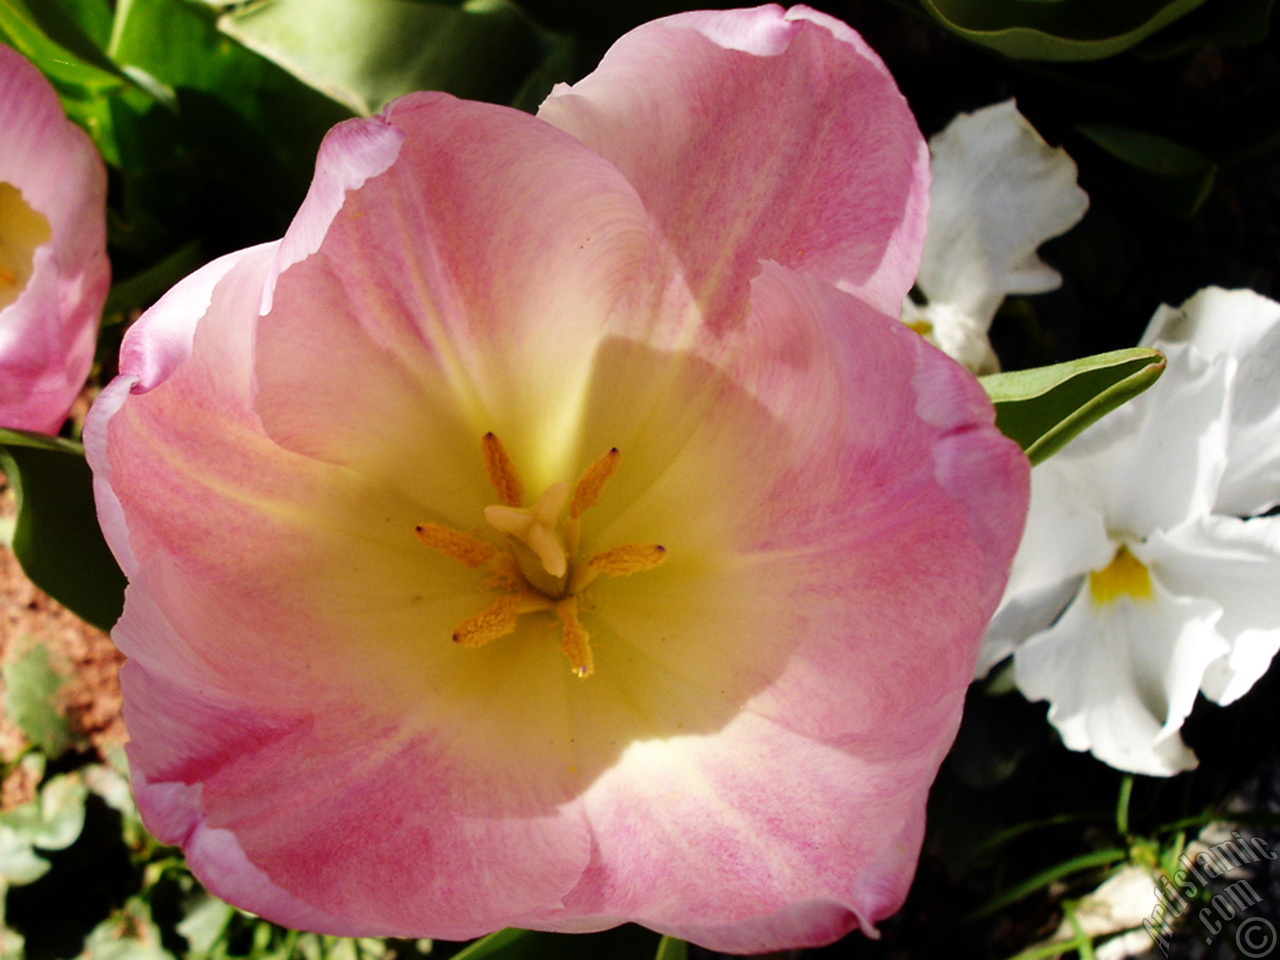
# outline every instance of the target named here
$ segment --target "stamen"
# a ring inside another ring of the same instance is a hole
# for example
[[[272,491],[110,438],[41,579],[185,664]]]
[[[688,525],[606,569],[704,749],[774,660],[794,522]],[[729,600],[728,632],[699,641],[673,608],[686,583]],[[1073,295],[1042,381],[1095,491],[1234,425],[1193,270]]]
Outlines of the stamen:
[[[453,641],[463,647],[473,648],[481,646],[492,640],[509,635],[515,631],[519,614],[549,609],[552,605],[546,597],[532,592],[509,593],[500,597],[486,610],[462,622],[454,631],[452,637]]]
[[[493,545],[460,531],[439,524],[425,523],[415,527],[416,534],[425,545],[461,563],[468,568],[475,568],[493,558],[497,551]]]
[[[589,635],[579,619],[576,598],[569,596],[555,604],[555,611],[562,624],[562,638],[561,649],[569,660],[574,674],[580,678],[588,677],[594,670],[593,658],[589,641]]]
[[[507,506],[522,507],[524,494],[522,483],[512,461],[500,441],[493,432],[487,432],[482,439],[482,453],[485,468],[490,482],[498,494],[500,501]]]
[[[933,325],[930,321],[923,319],[911,321],[905,324],[908,328],[925,337],[933,331]]]
[[[592,556],[586,563],[593,572],[614,576],[623,576],[652,569],[664,562],[667,557],[665,548],[658,544],[624,544]]]
[[[617,448],[612,448],[586,468],[575,485],[569,512],[570,519],[577,519],[586,510],[594,505],[604,485],[617,470],[620,459],[620,454]]]

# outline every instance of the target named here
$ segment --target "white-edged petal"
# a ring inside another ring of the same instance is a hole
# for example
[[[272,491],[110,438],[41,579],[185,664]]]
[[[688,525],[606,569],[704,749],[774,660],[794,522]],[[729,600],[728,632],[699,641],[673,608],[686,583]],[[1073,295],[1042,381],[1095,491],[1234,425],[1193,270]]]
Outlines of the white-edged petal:
[[[917,285],[928,301],[934,343],[969,367],[969,356],[986,362],[990,347],[984,335],[1005,295],[1044,293],[1059,286],[1062,278],[1035,254],[1041,243],[1068,230],[1081,219],[1089,203],[1086,195],[1076,184],[1076,166],[1063,150],[1048,146],[1010,100],[956,118],[930,141],[933,180],[926,242]]]
[[[1140,540],[1161,529],[1169,529],[1212,512],[1227,461],[1228,415],[1228,389],[1233,364],[1226,358],[1209,359],[1190,346],[1167,346],[1168,367],[1162,378],[1147,391],[1083,432],[1052,460],[1068,477],[1076,491],[1103,513],[1108,531],[1116,539]]]
[[[1163,305],[1153,317],[1142,343],[1160,348],[1177,343],[1188,343],[1210,357],[1233,357],[1239,365],[1231,386],[1232,403],[1227,465],[1218,494],[1216,512],[1245,517],[1263,513],[1280,502],[1280,304],[1249,290],[1228,290],[1212,287],[1203,289],[1177,309]]]
[[[1086,573],[1107,566],[1116,549],[1108,537],[1101,512],[1080,496],[1075,490],[1056,460],[1050,460],[1032,471],[1031,501],[1027,524],[1002,602],[984,638],[975,675],[984,677],[991,667],[1010,654],[1022,640],[1049,627],[1075,595]]]
[[[1213,625],[1221,611],[1217,605],[1204,599],[1174,596],[1153,578],[1150,598],[1123,597],[1101,605],[1092,596],[1087,582],[1056,624],[1020,647],[1015,655],[1016,684],[1029,699],[1050,701],[1049,718],[1071,750],[1087,751],[1120,770],[1165,777],[1196,766],[1195,758],[1177,732],[1189,715],[1208,664],[1227,652],[1227,646],[1217,635]]]
[[[1151,538],[1145,549],[1162,583],[1177,594],[1209,598],[1223,610],[1215,631],[1230,650],[1209,665],[1201,686],[1206,696],[1220,704],[1229,704],[1244,694],[1266,671],[1280,646],[1280,516],[1245,520],[1232,517],[1212,516]]]

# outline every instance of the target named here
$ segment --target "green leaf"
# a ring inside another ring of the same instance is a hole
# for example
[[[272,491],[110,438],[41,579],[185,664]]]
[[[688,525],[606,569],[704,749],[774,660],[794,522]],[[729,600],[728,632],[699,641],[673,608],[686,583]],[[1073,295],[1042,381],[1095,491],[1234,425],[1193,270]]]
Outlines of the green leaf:
[[[659,944],[654,960],[687,960],[688,949],[685,941],[667,936],[663,936]]]
[[[28,577],[39,587],[88,622],[105,630],[113,626],[122,611],[125,580],[98,527],[92,488],[92,476],[79,444],[22,431],[0,429],[0,469],[7,477],[18,501],[12,548]]]
[[[42,644],[32,643],[31,648],[3,665],[3,677],[6,689],[5,706],[7,714],[22,731],[28,741],[50,757],[58,757],[72,744],[73,737],[69,722],[58,706],[59,692],[66,680],[51,664],[48,650]]]
[[[1163,372],[1166,364],[1163,355],[1150,348],[1131,348],[1041,368],[990,375],[979,379],[995,404],[997,425],[1005,435],[1018,442],[1033,464],[1041,462],[1057,451],[1088,426],[1151,386]]]
[[[474,942],[454,956],[453,960],[543,960],[552,956],[558,960],[595,960],[600,957],[608,957],[612,960],[652,960],[659,945],[659,935],[638,927],[629,925],[594,934],[559,934],[511,929],[502,930]]]
[[[112,232],[112,243],[143,263],[152,263],[199,236],[206,250],[234,249],[281,235],[297,210],[310,182],[320,141],[333,125],[351,116],[350,112],[216,29],[217,13],[204,5],[178,0],[120,0],[110,52],[128,72],[174,91],[173,106],[117,104],[112,116],[119,132],[125,215]]]
[[[26,884],[38,879],[49,869],[49,863],[35,853],[35,848],[46,850],[64,850],[76,841],[83,829],[88,791],[82,779],[75,773],[54,777],[43,785],[38,795],[28,803],[0,814],[0,882],[12,884]]]
[[[155,97],[155,91],[141,84],[106,55],[102,45],[103,33],[110,30],[111,18],[103,0],[0,0],[0,40],[8,43],[34,63],[49,79],[57,91],[69,118],[87,131],[108,163],[118,167],[120,158],[113,118],[113,102],[122,99],[131,100],[137,109],[142,109]]]
[[[1076,130],[1111,157],[1123,164],[1121,187],[1136,194],[1156,208],[1172,216],[1190,219],[1209,196],[1218,167],[1210,159],[1198,151],[1152,133],[1114,125],[1077,125]]]
[[[509,0],[468,0],[460,6],[412,0],[269,0],[223,15],[218,24],[223,31],[359,115],[372,115],[391,99],[416,90],[443,90],[464,98],[508,104],[517,98],[531,75],[546,69],[549,59],[567,71],[569,64],[562,49],[569,41],[539,28]]]
[[[1120,4],[1111,0],[920,0],[925,9],[948,29],[969,40],[1010,57],[1047,61],[1076,61],[1101,59],[1120,53],[1200,6],[1206,0],[1129,0]]]
[[[162,935],[152,918],[150,904],[141,896],[135,896],[128,899],[117,913],[98,924],[85,939],[83,957],[90,957],[94,960],[174,960],[174,956],[164,949]]]

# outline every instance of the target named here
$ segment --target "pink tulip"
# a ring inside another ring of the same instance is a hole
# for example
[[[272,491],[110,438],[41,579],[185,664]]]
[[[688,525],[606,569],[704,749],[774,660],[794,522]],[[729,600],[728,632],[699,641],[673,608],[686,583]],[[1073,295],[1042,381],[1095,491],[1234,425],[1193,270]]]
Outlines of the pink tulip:
[[[889,915],[903,903],[921,843],[926,792],[955,732],[982,631],[1001,594],[1029,496],[1026,458],[994,429],[992,407],[976,380],[895,319],[919,262],[927,192],[926,147],[884,67],[848,27],[803,7],[671,16],[628,33],[582,83],[556,89],[538,117],[437,94],[409,95],[373,119],[344,122],[323,143],[311,192],[283,240],[226,256],[180,283],[130,330],[117,378],[94,407],[86,434],[104,529],[132,584],[115,639],[130,658],[123,675],[136,799],[152,832],[185,850],[193,871],[220,896],[281,923],[337,934],[465,939],[505,926],[588,932],[631,921],[720,950],[746,952],[821,944]]]
[[[105,250],[105,167],[88,137],[67,120],[55,92],[40,72],[14,50],[0,43],[0,426],[50,433],[58,431],[86,379],[93,358],[98,320],[109,285],[109,266]]]

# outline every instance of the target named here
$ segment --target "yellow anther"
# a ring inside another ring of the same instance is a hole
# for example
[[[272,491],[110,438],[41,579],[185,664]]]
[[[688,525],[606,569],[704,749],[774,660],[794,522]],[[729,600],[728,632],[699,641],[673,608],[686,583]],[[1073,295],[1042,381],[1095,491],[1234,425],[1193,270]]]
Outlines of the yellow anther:
[[[1122,596],[1130,596],[1136,599],[1149,599],[1152,595],[1152,584],[1148,568],[1125,547],[1121,545],[1117,550],[1111,563],[1103,570],[1090,572],[1089,577],[1090,594],[1095,604],[1103,606],[1113,603]]]
[[[473,648],[481,646],[493,640],[509,635],[515,631],[519,614],[549,609],[552,604],[543,595],[530,592],[520,592],[501,595],[488,609],[462,622],[454,631],[452,637],[453,641],[463,647]]]
[[[594,505],[604,485],[617,470],[620,459],[620,454],[617,448],[612,448],[602,455],[586,468],[576,483],[570,505],[569,515],[571,519],[577,519],[586,510]]]
[[[666,552],[663,546],[656,544],[624,544],[594,555],[586,563],[593,572],[614,576],[624,576],[653,569],[666,560]]]
[[[519,507],[523,505],[524,492],[522,483],[511,459],[500,441],[493,432],[488,432],[482,439],[482,452],[484,465],[490,482],[498,494],[500,501],[506,506]]]
[[[570,595],[555,604],[555,611],[562,624],[562,635],[561,650],[569,660],[573,673],[580,678],[585,678],[593,672],[594,668],[589,635],[578,617],[577,599]]]
[[[439,524],[425,523],[415,527],[415,531],[419,539],[427,546],[471,568],[477,567],[493,558],[497,551],[493,545],[463,532]]]
[[[933,331],[933,325],[929,320],[921,319],[907,322],[906,326],[915,332],[925,337]]]

